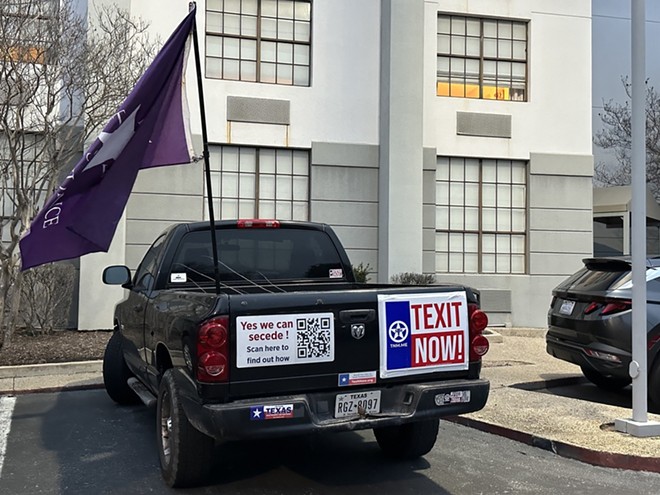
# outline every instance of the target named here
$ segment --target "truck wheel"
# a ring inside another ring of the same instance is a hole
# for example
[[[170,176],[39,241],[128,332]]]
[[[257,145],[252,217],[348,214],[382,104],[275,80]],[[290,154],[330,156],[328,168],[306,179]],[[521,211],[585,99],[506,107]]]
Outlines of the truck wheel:
[[[158,397],[157,412],[158,447],[162,474],[167,484],[172,487],[183,487],[199,484],[206,476],[211,465],[214,443],[213,439],[194,428],[187,418],[183,409],[174,376],[174,372],[171,368],[165,372],[160,384]]]
[[[374,433],[378,444],[384,454],[388,457],[396,459],[415,459],[428,453],[433,447],[436,441],[439,429],[439,419],[432,419],[395,426],[374,429]]]
[[[602,374],[587,366],[583,365],[581,368],[582,372],[587,379],[601,389],[609,391],[617,391],[625,387],[631,383],[632,379],[630,378],[625,378]]]
[[[121,335],[119,331],[115,331],[108,342],[104,353],[103,362],[103,379],[106,391],[110,398],[118,404],[123,405],[134,404],[139,401],[133,390],[128,386],[127,382],[133,375],[126,364],[122,349]]]

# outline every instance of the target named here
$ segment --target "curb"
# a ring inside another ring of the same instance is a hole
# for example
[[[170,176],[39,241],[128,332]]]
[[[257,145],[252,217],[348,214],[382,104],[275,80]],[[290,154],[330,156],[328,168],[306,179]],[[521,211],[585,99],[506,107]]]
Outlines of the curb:
[[[84,390],[98,388],[103,386],[102,375],[102,360],[97,360],[87,361],[10,366],[0,366],[0,395],[19,395],[34,393],[48,393],[75,390]]]
[[[0,391],[0,396],[7,395],[15,396],[22,395],[32,394],[53,393],[73,391],[95,390],[104,388],[103,382],[95,383],[77,384],[65,384],[60,386],[50,387],[44,387],[29,389],[18,389],[11,391]]]
[[[496,327],[498,333],[504,336],[515,337],[540,338],[544,338],[547,332],[547,328],[537,328],[515,327]]]
[[[560,456],[576,460],[601,467],[660,473],[660,464],[657,458],[644,457],[624,454],[600,452],[554,440],[549,439],[526,433],[474,419],[460,416],[452,416],[443,418],[451,422],[476,429],[485,432],[508,438],[518,442],[552,452]]]
[[[91,361],[68,362],[60,363],[53,363],[13,366],[0,366],[0,379],[5,378],[13,378],[34,376],[67,375],[72,374],[93,372],[100,371],[102,366],[102,360],[95,360]]]
[[[504,341],[503,336],[492,328],[490,327],[486,327],[488,328],[484,329],[483,334],[488,340],[490,344],[499,343],[503,343]]]

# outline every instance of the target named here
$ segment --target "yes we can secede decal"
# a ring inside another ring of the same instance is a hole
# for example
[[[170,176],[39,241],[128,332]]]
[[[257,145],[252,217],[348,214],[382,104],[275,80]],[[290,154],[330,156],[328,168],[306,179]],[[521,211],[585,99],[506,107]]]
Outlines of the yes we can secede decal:
[[[380,377],[386,378],[441,371],[454,371],[467,369],[469,364],[468,338],[469,334],[466,292],[457,291],[451,292],[405,295],[378,295],[380,345]]]

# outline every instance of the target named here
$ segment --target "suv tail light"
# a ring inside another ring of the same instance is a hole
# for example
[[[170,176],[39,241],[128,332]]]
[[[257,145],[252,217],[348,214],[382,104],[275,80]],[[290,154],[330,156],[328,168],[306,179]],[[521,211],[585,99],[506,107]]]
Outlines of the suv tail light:
[[[594,312],[600,308],[601,304],[596,302],[591,302],[585,309],[583,314],[588,315]]]
[[[209,320],[201,324],[198,332],[197,343],[197,369],[196,376],[198,381],[210,383],[227,382],[229,377],[229,357],[228,334],[229,318],[226,316],[220,316]]]
[[[469,333],[470,345],[470,361],[477,361],[489,351],[489,341],[482,333],[488,324],[488,316],[475,304],[468,304]]]
[[[648,342],[648,349],[651,350],[654,345],[658,342],[660,342],[660,335],[656,335],[655,337],[649,337]]]
[[[604,307],[600,315],[603,316],[614,314],[631,309],[632,305],[631,301],[624,300],[618,301],[608,302]]]
[[[602,310],[598,316],[605,316],[618,313],[624,311],[631,309],[632,305],[631,301],[627,300],[621,300],[619,301],[599,302],[595,301],[590,303],[584,310],[584,315],[589,315],[597,311],[602,308]]]

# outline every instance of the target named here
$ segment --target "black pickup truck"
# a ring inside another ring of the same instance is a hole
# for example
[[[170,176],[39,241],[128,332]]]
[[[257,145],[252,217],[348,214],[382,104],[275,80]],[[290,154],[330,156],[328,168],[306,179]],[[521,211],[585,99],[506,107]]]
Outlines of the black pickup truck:
[[[480,378],[481,356],[488,351],[488,340],[481,334],[489,320],[479,308],[479,293],[464,286],[405,286],[356,283],[348,257],[332,229],[324,224],[267,220],[218,221],[213,244],[209,223],[178,224],[167,229],[150,247],[132,278],[127,266],[106,267],[103,282],[124,286],[128,296],[115,307],[114,332],[104,355],[103,374],[107,394],[120,405],[138,401],[138,397],[147,404],[156,404],[159,453],[164,478],[171,487],[200,483],[210,468],[215,440],[269,437],[320,432],[372,429],[383,454],[396,458],[414,458],[428,453],[435,444],[440,417],[483,409],[489,393],[489,381]]]

